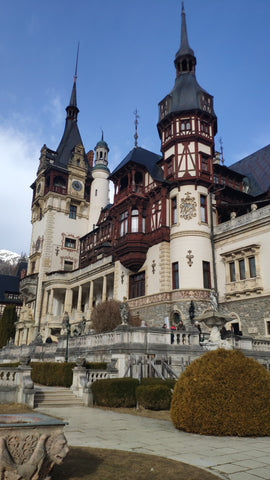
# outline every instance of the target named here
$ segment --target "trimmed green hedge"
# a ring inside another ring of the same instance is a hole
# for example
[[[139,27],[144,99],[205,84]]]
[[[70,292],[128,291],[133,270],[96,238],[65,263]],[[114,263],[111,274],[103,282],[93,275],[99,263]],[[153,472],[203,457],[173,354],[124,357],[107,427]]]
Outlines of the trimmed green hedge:
[[[107,368],[107,363],[103,362],[86,362],[85,365],[86,368],[92,370],[106,370]]]
[[[72,384],[73,373],[72,370],[76,365],[76,363],[43,362],[32,362],[31,365],[32,368],[31,377],[34,383],[49,386],[57,386],[70,387]]]
[[[141,406],[146,409],[155,410],[169,410],[172,395],[172,391],[168,386],[164,384],[160,384],[157,382],[156,384],[148,385],[142,385],[136,388],[136,393],[137,403]]]
[[[20,362],[9,362],[11,363],[6,363],[0,364],[0,368],[1,367],[17,368],[20,364]]]
[[[143,378],[141,381],[141,385],[165,385],[169,388],[173,390],[176,383],[176,380],[168,378],[164,380],[160,379],[162,378],[152,377],[148,377],[150,378]]]
[[[49,362],[31,362],[32,371],[31,373],[31,377],[34,383],[49,386],[60,386],[69,387],[72,385],[73,373],[72,371],[75,366],[76,368],[76,363],[70,362],[71,363]],[[98,362],[94,363],[86,362],[85,366],[87,369],[98,370],[106,370],[107,364],[103,362]]]
[[[136,389],[140,383],[137,379],[129,378],[116,378],[114,379],[109,379],[99,380],[95,381],[92,385],[93,398],[94,404],[99,406],[118,407],[132,407],[136,406]]]

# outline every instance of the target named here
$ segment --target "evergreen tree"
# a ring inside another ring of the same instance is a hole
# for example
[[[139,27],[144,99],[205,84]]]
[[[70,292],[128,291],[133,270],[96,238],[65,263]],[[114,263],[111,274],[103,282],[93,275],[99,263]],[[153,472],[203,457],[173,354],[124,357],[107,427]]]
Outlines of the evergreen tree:
[[[4,310],[2,316],[0,319],[0,348],[1,348],[6,345],[10,338],[14,338],[15,336],[15,322],[17,322],[16,306],[14,305],[7,305]]]

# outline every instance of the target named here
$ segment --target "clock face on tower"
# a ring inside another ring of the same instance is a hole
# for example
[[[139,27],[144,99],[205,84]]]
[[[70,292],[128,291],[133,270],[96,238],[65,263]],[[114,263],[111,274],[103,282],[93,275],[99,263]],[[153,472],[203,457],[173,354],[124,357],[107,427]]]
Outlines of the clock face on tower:
[[[75,180],[72,182],[72,186],[74,190],[79,191],[82,189],[82,185],[79,181]]]

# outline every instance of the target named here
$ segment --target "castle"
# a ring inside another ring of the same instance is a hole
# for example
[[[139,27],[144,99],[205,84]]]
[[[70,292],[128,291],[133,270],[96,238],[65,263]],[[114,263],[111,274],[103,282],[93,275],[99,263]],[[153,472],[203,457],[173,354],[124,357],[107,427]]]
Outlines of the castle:
[[[42,146],[36,179],[33,184],[32,217],[32,232],[27,276],[21,282],[21,291],[24,301],[16,332],[15,345],[30,344],[38,334],[45,340],[48,336],[57,337],[63,333],[63,317],[68,314],[72,333],[83,327],[85,335],[91,331],[91,313],[96,304],[107,299],[126,300],[131,313],[137,316],[150,327],[161,327],[164,322],[169,326],[178,324],[181,319],[187,327],[201,314],[216,305],[220,311],[232,317],[228,325],[235,333],[260,339],[270,339],[270,273],[268,265],[270,254],[270,144],[227,168],[221,155],[216,152],[214,139],[217,132],[217,119],[214,109],[213,96],[200,86],[196,78],[196,58],[188,40],[185,11],[182,6],[181,21],[181,43],[174,60],[176,76],[173,88],[159,104],[158,132],[161,144],[161,154],[156,154],[138,146],[136,134],[134,147],[113,171],[109,171],[109,148],[103,136],[94,149],[86,153],[77,123],[78,113],[75,76],[70,100],[66,110],[66,121],[63,136],[56,151]],[[109,181],[114,183],[113,203],[109,204]]]

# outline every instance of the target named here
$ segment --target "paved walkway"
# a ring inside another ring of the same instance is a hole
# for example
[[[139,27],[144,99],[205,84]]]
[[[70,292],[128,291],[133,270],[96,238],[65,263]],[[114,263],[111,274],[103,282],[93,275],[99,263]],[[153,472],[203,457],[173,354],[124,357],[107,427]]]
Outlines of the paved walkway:
[[[65,434],[70,446],[85,446],[112,449],[116,449],[161,456],[180,461],[205,469],[223,479],[230,480],[270,480],[270,437],[254,438],[223,437],[203,436],[181,432],[175,429],[171,422],[151,419],[85,407],[66,407],[62,408],[39,408],[38,411],[62,418],[69,423],[65,428]]]

